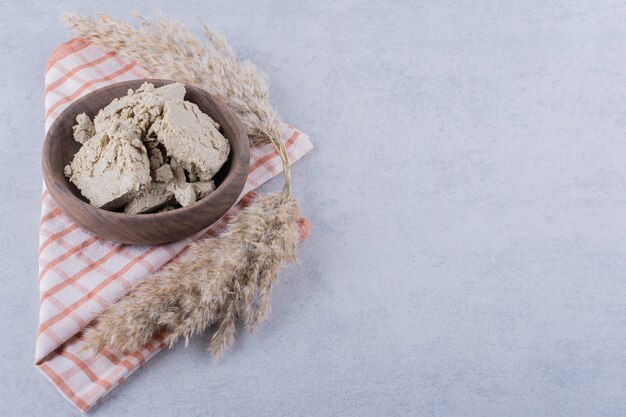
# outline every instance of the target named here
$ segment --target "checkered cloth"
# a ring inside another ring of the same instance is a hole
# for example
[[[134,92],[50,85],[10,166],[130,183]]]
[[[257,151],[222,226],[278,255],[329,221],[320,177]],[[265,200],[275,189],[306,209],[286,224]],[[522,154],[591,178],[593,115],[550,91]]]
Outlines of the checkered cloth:
[[[80,331],[107,306],[124,295],[133,284],[151,275],[169,261],[179,256],[191,242],[191,238],[168,244],[156,246],[125,245],[104,240],[79,227],[68,219],[55,204],[44,185],[40,228],[39,267],[40,306],[35,361],[35,365],[71,403],[83,412],[87,410],[164,347],[161,340],[157,337],[140,350],[129,354],[107,349],[99,356],[90,351],[81,352]],[[61,45],[52,53],[45,70],[46,131],[55,119],[73,100],[91,91],[115,82],[147,77],[147,73],[136,63],[124,60],[113,53],[104,53],[84,39],[73,39]],[[223,230],[228,220],[249,203],[254,196],[253,189],[281,172],[281,162],[271,145],[251,148],[251,161],[248,179],[240,200],[219,222],[195,237],[216,236]],[[286,144],[291,162],[295,162],[313,148],[307,136],[292,127],[284,125],[281,135]]]

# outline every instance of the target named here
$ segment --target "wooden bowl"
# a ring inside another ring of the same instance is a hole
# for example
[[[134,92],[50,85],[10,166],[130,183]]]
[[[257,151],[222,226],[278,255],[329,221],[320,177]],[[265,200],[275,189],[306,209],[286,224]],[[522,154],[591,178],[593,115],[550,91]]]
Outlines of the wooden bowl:
[[[223,134],[230,142],[231,150],[228,160],[214,178],[216,190],[207,196],[188,206],[162,213],[146,214],[128,214],[104,210],[91,206],[76,187],[64,176],[63,169],[73,158],[82,145],[74,140],[72,129],[77,115],[84,112],[92,118],[115,98],[125,96],[128,89],[136,89],[147,81],[158,87],[174,82],[168,80],[142,79],[122,82],[107,86],[90,93],[74,102],[57,118],[46,135],[42,156],[42,169],[45,182],[51,196],[63,213],[79,225],[101,237],[114,241],[135,244],[158,244],[183,239],[211,225],[224,215],[236,202],[244,187],[249,169],[249,143],[246,133],[234,114],[224,105],[199,88],[187,85],[185,99],[198,105],[199,109],[221,125]]]

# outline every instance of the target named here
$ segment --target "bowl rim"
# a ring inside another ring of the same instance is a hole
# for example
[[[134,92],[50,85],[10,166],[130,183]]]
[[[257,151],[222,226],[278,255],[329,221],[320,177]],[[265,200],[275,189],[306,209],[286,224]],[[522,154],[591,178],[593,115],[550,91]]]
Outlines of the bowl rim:
[[[134,214],[112,211],[96,207],[74,195],[68,188],[60,186],[55,182],[49,183],[49,176],[56,176],[49,162],[49,155],[51,151],[53,141],[50,133],[55,131],[54,127],[63,120],[64,113],[68,113],[74,110],[90,97],[97,95],[103,91],[126,84],[130,88],[134,89],[138,88],[144,83],[159,84],[158,87],[178,82],[174,80],[154,78],[127,80],[106,85],[88,93],[75,100],[62,111],[47,131],[44,141],[42,153],[42,170],[47,189],[53,188],[65,198],[71,198],[78,202],[88,211],[113,218],[129,220],[145,220],[149,222],[159,219],[173,218],[208,205],[223,194],[228,192],[228,186],[236,180],[237,165],[241,165],[241,158],[233,158],[233,144],[235,138],[226,138],[232,147],[227,160],[230,160],[232,165],[221,183],[217,186],[213,192],[189,205],[164,212],[156,213]],[[203,89],[183,82],[186,90],[194,90],[198,93],[207,95],[215,104],[219,113],[231,118],[236,123],[240,124],[239,120],[225,104]],[[247,165],[246,177],[250,162],[250,148],[246,136],[245,145],[240,148]],[[67,183],[71,182],[63,174],[63,178]],[[50,192],[51,197],[56,201],[52,192]],[[65,205],[57,202],[60,207]],[[245,189],[245,180],[242,189]]]

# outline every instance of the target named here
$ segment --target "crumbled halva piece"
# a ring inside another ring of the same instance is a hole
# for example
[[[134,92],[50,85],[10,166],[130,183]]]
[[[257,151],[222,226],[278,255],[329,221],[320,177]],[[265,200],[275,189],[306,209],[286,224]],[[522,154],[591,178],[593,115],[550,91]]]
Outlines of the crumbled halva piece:
[[[166,189],[167,187],[165,183],[161,182],[152,182],[146,186],[143,190],[140,190],[132,200],[125,206],[124,213],[135,214],[150,213],[159,209],[171,202],[174,197],[174,193]]]
[[[155,120],[162,114],[164,104],[169,101],[174,100],[184,100],[185,90],[183,85],[179,83],[174,83],[158,88],[149,83],[144,83],[140,88],[135,91],[130,89],[125,97],[115,99],[98,113],[94,120],[96,131],[110,125],[111,121],[119,120],[121,119],[130,121],[141,130],[144,135],[147,132]]]
[[[70,165],[66,166],[65,173],[92,205],[105,209],[116,209],[129,202],[138,191],[150,182],[149,162],[145,148],[141,144],[138,135],[131,137],[120,135],[110,135],[106,132],[100,132],[86,142],[76,154]]]
[[[167,164],[165,164],[160,167],[154,171],[154,180],[157,181],[161,182],[168,183],[174,180],[174,175],[171,166]]]
[[[164,165],[164,159],[161,150],[156,147],[148,150],[149,162],[151,171],[155,171],[159,168]]]
[[[167,184],[167,190],[173,192],[177,202],[183,206],[188,205],[196,201],[196,192],[191,183],[187,183],[185,173],[182,167],[175,158],[171,157],[169,165],[172,171],[173,179]]]
[[[126,120],[117,120],[110,123],[110,124],[105,131],[109,137],[114,137],[128,140],[135,147],[139,149],[146,150],[141,140],[141,132],[134,124],[130,123]]]
[[[75,140],[83,144],[71,163],[64,169],[65,174],[94,206],[106,209],[117,209],[123,206],[126,213],[147,213],[174,210],[178,204],[186,206],[207,195],[216,189],[212,177],[224,165],[230,151],[230,144],[219,132],[219,125],[192,103],[183,101],[186,92],[183,84],[175,83],[158,88],[149,83],[145,83],[135,91],[129,90],[126,96],[113,101],[99,112],[92,122],[86,114],[78,115],[73,129]]]
[[[164,147],[168,155],[176,159],[181,166],[191,174],[203,181],[209,181],[223,165],[227,159],[230,151],[230,145],[228,141],[217,129],[209,116],[201,112],[197,106],[193,103],[176,100],[166,102],[163,108],[163,117],[160,127],[157,132],[157,138]]]
[[[172,170],[174,179],[174,182],[178,183],[182,183],[186,182],[186,178],[185,173],[182,167],[177,161],[175,158],[171,158],[169,164]]]
[[[167,212],[175,209],[177,208],[171,205],[167,205],[157,211],[157,213]]]
[[[162,121],[162,116],[157,116],[152,124],[148,130],[146,136],[146,141],[156,141],[157,133],[160,128]]]
[[[177,201],[184,207],[193,203],[196,201],[196,191],[191,183],[183,183],[174,185],[174,194]]]
[[[140,89],[144,87],[144,91],[154,91],[154,93],[162,97],[166,100],[183,100],[186,93],[184,85],[180,83],[174,82],[158,88],[154,88],[152,84],[148,83],[144,83]]]
[[[197,200],[203,198],[215,190],[215,185],[213,181],[202,182],[198,181],[200,182],[195,182],[191,183],[196,193],[196,196]]]
[[[95,128],[94,124],[86,114],[82,113],[76,117],[76,124],[73,128],[73,135],[75,140],[80,143],[83,144],[89,139],[95,136]]]
[[[143,139],[144,144],[148,150],[156,148],[159,146],[159,142],[157,141],[156,137],[147,137]]]
[[[188,178],[189,182],[196,182],[198,181],[198,177],[194,170],[193,172],[188,172]]]

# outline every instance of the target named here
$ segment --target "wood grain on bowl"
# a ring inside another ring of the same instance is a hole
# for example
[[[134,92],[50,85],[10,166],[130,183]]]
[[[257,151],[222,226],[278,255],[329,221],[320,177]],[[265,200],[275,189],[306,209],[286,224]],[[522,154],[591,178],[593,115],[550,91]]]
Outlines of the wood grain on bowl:
[[[228,160],[214,178],[217,189],[207,196],[188,206],[161,213],[147,214],[126,214],[99,209],[90,205],[77,188],[63,174],[64,167],[71,161],[82,145],[73,139],[72,127],[78,114],[85,113],[92,118],[115,98],[123,97],[129,89],[137,89],[146,81],[158,87],[174,82],[169,80],[143,79],[116,83],[88,94],[72,103],[55,121],[46,135],[42,155],[42,170],[44,179],[51,196],[63,213],[80,226],[104,238],[119,242],[135,244],[156,244],[179,240],[192,235],[211,225],[220,218],[235,204],[245,185],[249,167],[249,142],[244,129],[236,117],[224,104],[213,98],[206,91],[186,84],[185,100],[195,103],[201,110],[221,125],[223,134],[230,142],[231,150]]]

